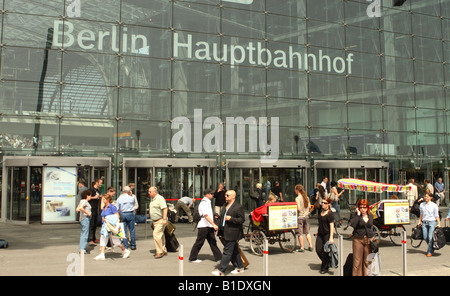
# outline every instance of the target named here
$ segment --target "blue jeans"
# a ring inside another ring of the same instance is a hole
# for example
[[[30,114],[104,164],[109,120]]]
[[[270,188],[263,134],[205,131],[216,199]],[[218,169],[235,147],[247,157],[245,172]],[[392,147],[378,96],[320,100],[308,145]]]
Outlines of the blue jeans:
[[[427,242],[428,246],[427,252],[428,254],[432,254],[433,252],[433,236],[434,230],[437,225],[437,221],[423,221],[422,223],[423,237],[426,242]]]
[[[131,247],[131,248],[135,248],[136,247],[135,234],[135,216],[133,212],[124,212],[120,213],[121,218],[124,225],[124,232],[127,233],[127,229],[129,229],[129,236]],[[123,244],[126,249],[128,249],[129,245],[128,244],[128,236],[127,238],[123,240]]]
[[[86,218],[81,221],[80,220],[81,231],[80,240],[79,251],[84,250],[86,251],[86,248],[88,239],[90,222],[90,217],[86,217]]]

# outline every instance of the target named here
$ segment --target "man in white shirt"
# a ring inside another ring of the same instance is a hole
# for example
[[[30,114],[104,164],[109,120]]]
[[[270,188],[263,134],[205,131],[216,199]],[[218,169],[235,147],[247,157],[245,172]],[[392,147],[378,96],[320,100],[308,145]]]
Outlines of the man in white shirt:
[[[413,180],[414,179],[409,179],[408,184],[409,182],[408,186],[411,186],[411,189],[408,191],[407,191],[406,195],[409,202],[410,207],[412,207],[414,203],[414,201],[418,199],[418,189],[416,185],[414,185]]]
[[[214,222],[213,210],[212,209],[211,200],[213,197],[214,191],[210,189],[205,189],[204,194],[204,198],[200,202],[198,209],[201,219],[197,224],[198,232],[197,238],[190,252],[189,261],[195,263],[200,263],[201,261],[197,257],[204,243],[205,239],[207,240],[213,253],[216,262],[222,260],[222,253],[218,247],[216,242],[215,233],[218,229],[218,226]]]

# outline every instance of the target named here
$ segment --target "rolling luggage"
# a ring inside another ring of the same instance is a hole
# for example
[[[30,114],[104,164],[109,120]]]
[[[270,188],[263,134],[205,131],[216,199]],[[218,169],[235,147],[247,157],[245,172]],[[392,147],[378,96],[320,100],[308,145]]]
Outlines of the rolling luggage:
[[[353,255],[351,252],[347,257],[345,263],[343,267],[344,276],[352,276],[353,266]]]
[[[165,233],[166,247],[167,251],[170,252],[177,252],[179,245],[179,243],[174,233],[172,233],[172,235]]]
[[[445,218],[445,227],[442,228],[443,231],[446,239],[446,242],[450,242],[450,227],[447,226],[447,221]]]

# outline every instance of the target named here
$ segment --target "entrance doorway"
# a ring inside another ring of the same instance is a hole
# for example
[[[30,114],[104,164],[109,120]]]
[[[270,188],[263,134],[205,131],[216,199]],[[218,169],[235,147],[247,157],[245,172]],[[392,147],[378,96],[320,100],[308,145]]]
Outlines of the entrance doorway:
[[[266,201],[271,190],[273,190],[276,182],[278,182],[282,193],[283,201],[290,202],[295,200],[295,185],[300,184],[304,185],[307,191],[308,178],[306,169],[310,167],[309,162],[302,160],[279,160],[273,163],[263,163],[259,160],[255,159],[229,159],[226,163],[226,188],[230,190],[235,190],[237,194],[236,199],[243,205],[244,209],[250,211],[256,208],[256,202],[250,198],[250,193],[254,192],[257,183],[261,183],[262,187],[263,197]]]
[[[144,214],[150,201],[147,189],[151,186],[157,186],[159,194],[163,196],[167,201],[176,204],[176,201],[184,196],[188,196],[192,198],[199,199],[203,197],[203,190],[215,184],[215,180],[216,160],[202,159],[136,159],[123,159],[123,186],[131,183],[135,183],[135,194],[139,204],[138,214]]]
[[[82,178],[87,182],[86,186],[90,187],[90,183],[96,175],[101,176],[106,184],[110,184],[110,158],[104,158],[48,157],[12,157],[5,156],[3,160],[2,173],[1,214],[0,218],[2,222],[9,221],[23,223],[39,222],[44,223],[71,223],[76,222],[75,208],[79,201],[77,194],[78,189],[77,182],[78,178]]]
[[[354,178],[378,182],[388,183],[388,175],[389,163],[378,161],[368,161],[352,160],[348,161],[330,160],[316,160],[314,163],[314,184],[321,183],[324,177],[328,177],[327,189],[330,193],[330,185],[332,181],[336,182],[342,178]],[[349,204],[353,204],[360,199],[367,199],[370,205],[377,202],[382,199],[387,199],[388,197],[387,193],[371,193],[354,190],[346,190],[341,198],[340,208],[348,208]]]

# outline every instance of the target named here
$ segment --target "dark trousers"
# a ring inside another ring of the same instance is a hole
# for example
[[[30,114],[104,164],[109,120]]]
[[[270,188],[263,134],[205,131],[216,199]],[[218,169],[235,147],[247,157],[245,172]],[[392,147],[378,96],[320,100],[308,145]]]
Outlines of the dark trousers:
[[[92,208],[91,212],[91,216],[89,230],[89,236],[88,241],[94,241],[95,243],[96,237],[96,232],[98,220],[98,210],[93,208]]]
[[[222,259],[218,268],[219,271],[224,272],[225,272],[230,262],[237,268],[242,269],[244,268],[244,266],[240,253],[238,249],[238,242],[236,241],[224,241],[224,246]]]
[[[199,253],[203,245],[205,240],[207,240],[208,244],[209,244],[214,256],[216,262],[222,259],[222,254],[219,248],[218,248],[215,236],[215,232],[213,228],[207,227],[201,227],[203,228],[198,228],[198,233],[197,238],[191,250],[189,258],[190,261],[194,261],[197,260],[198,253]]]
[[[328,234],[322,235],[324,234],[318,234],[316,238],[316,244],[315,246],[316,252],[321,261],[322,261],[321,266],[321,270],[328,270],[328,268],[330,264],[330,258],[329,254],[324,251],[324,247],[325,243],[329,240],[330,235]]]

